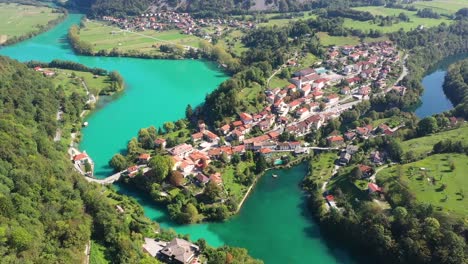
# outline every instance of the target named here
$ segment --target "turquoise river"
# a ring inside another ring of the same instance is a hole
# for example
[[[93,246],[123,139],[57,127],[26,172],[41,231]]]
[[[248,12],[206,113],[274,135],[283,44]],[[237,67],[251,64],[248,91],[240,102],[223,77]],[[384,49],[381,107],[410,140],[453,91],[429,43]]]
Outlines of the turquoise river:
[[[206,94],[216,88],[227,76],[219,72],[212,64],[194,60],[171,61],[167,60],[149,60],[128,58],[88,57],[74,54],[66,40],[66,34],[69,27],[80,22],[81,15],[71,14],[65,21],[53,29],[34,38],[0,50],[0,54],[22,61],[38,60],[47,62],[56,59],[75,61],[91,67],[96,67],[120,71],[126,82],[126,91],[112,100],[105,98],[100,102],[97,108],[87,119],[90,125],[82,131],[83,137],[79,149],[87,151],[96,163],[96,173],[98,177],[106,177],[111,171],[106,164],[114,154],[125,149],[128,140],[135,136],[140,128],[152,125],[159,126],[165,122],[175,120],[183,116],[187,104],[196,105],[202,102]],[[192,239],[205,238],[213,247],[225,244],[247,248],[254,257],[262,259],[268,264],[303,263],[356,263],[346,253],[327,243],[321,235],[318,227],[312,220],[304,203],[305,198],[298,185],[305,174],[304,164],[288,170],[270,171],[261,179],[237,216],[223,223],[212,223],[178,226],[170,222],[165,210],[152,204],[146,197],[123,186],[116,186],[121,193],[131,195],[143,206],[148,217],[160,223],[163,227],[174,228],[177,232],[190,235]],[[271,178],[272,172],[281,176],[276,179]]]

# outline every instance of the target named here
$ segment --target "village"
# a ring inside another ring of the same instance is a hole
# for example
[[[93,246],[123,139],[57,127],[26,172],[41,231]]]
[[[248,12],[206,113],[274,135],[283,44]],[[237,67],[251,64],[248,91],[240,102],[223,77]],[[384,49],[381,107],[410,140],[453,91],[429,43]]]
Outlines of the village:
[[[182,174],[185,179],[184,188],[190,188],[192,184],[201,190],[211,182],[225,190],[223,180],[223,170],[207,174],[205,169],[211,162],[222,160],[229,162],[234,156],[242,156],[249,151],[262,156],[272,166],[287,163],[291,158],[304,156],[314,150],[337,150],[342,153],[336,163],[337,168],[348,165],[359,147],[353,144],[356,139],[363,140],[384,135],[391,135],[399,129],[400,125],[391,127],[385,123],[374,127],[370,124],[340,133],[336,131],[324,136],[326,142],[317,147],[318,142],[305,142],[303,136],[318,130],[332,120],[338,118],[342,112],[350,109],[373,96],[394,90],[402,96],[406,87],[396,86],[397,74],[393,71],[402,71],[400,54],[390,41],[354,46],[333,47],[328,50],[327,59],[314,68],[304,68],[294,73],[289,80],[290,85],[265,90],[266,100],[264,109],[257,113],[240,112],[237,119],[211,130],[203,121],[199,121],[197,129],[185,143],[169,146],[164,135],[154,140],[154,147],[172,159],[172,170]],[[113,176],[112,181],[118,180],[121,176],[133,178],[149,170],[147,165],[152,157],[151,150],[140,154],[135,164]],[[379,188],[372,179],[373,167],[361,164],[363,179],[368,179],[371,192],[379,192]],[[370,153],[369,159],[376,167],[388,161],[388,155],[376,149]],[[73,156],[74,164],[92,164],[91,158],[84,154]],[[331,206],[335,206],[332,195],[325,195],[326,203]],[[167,197],[169,191],[176,186],[168,185],[160,194]],[[294,60],[289,60],[286,67],[297,64]],[[104,178],[103,183],[109,183]],[[95,181],[102,181],[95,179],[89,179]],[[248,190],[243,200],[248,194]]]
[[[171,11],[156,11],[141,14],[140,16],[125,18],[119,18],[108,16],[103,16],[102,20],[109,22],[123,30],[130,30],[141,31],[150,30],[163,31],[173,29],[177,29],[181,31],[181,33],[188,35],[194,35],[205,39],[211,42],[212,36],[220,36],[226,30],[230,28],[245,29],[255,28],[255,24],[251,22],[240,21],[234,18],[225,19],[221,18],[193,18],[189,13],[179,13]],[[214,28],[214,31],[208,29],[209,27]]]

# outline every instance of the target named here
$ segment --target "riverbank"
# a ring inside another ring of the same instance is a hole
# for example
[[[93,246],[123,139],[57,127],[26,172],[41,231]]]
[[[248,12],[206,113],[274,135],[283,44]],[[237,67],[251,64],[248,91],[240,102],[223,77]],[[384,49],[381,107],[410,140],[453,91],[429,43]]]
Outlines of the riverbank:
[[[53,28],[65,20],[68,16],[68,11],[62,8],[58,9],[52,9],[52,13],[63,13],[56,18],[48,21],[41,21],[44,14],[48,8],[41,6],[32,6],[31,9],[29,5],[11,4],[0,4],[0,15],[5,19],[0,24],[0,48],[18,43],[32,38]],[[20,35],[13,35],[13,37],[8,37],[8,34],[2,34],[3,30],[17,34],[17,32],[25,32]],[[8,19],[13,19],[13,15],[16,11],[18,13],[19,21],[11,21]],[[36,19],[34,19],[34,13],[39,11],[33,9],[38,9],[42,10]],[[37,27],[37,30],[30,31],[31,29]],[[2,23],[8,23],[4,27]],[[2,12],[6,12],[3,15]]]
[[[437,62],[427,70],[425,77],[421,80],[424,90],[421,96],[421,103],[415,111],[416,115],[421,118],[429,116],[453,109],[454,105],[444,90],[443,86],[445,77],[447,74],[447,70],[449,66],[468,57],[468,53],[461,53],[461,54],[450,56],[443,59]],[[437,101],[437,105],[433,103]]]

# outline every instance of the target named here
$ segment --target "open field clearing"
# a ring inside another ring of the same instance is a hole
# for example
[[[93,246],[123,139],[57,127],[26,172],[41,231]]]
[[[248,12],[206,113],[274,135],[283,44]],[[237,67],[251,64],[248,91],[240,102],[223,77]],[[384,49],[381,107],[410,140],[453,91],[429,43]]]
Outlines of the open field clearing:
[[[22,36],[37,31],[40,26],[45,26],[50,21],[57,19],[62,14],[53,12],[54,9],[46,7],[31,6],[27,5],[11,4],[0,3],[0,43],[4,42],[9,38]]]

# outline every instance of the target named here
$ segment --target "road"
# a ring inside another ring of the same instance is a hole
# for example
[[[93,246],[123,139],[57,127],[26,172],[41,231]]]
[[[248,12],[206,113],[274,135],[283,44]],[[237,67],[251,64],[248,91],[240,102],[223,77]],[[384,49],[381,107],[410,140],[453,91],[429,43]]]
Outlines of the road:
[[[127,171],[125,170],[124,170],[110,176],[103,179],[98,179],[87,177],[84,178],[89,182],[93,182],[101,184],[111,184],[119,180],[122,174],[123,173]],[[148,165],[139,165],[138,168],[143,170],[143,173],[145,173],[150,170],[149,169],[147,166]]]

